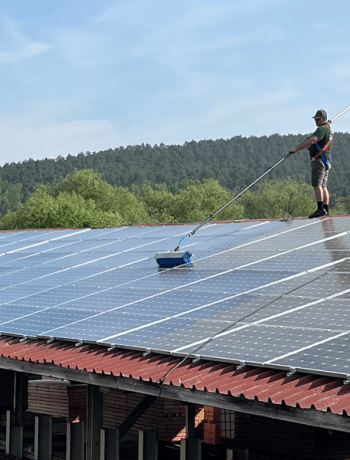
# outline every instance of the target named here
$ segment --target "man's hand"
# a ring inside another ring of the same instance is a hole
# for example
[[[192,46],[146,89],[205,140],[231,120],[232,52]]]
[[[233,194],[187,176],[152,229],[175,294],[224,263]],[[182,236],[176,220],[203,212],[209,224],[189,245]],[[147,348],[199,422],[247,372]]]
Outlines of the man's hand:
[[[290,150],[289,153],[292,154],[296,153],[297,151],[305,149],[309,149],[311,145],[319,141],[320,140],[316,137],[312,135],[311,135],[304,141],[295,148]]]

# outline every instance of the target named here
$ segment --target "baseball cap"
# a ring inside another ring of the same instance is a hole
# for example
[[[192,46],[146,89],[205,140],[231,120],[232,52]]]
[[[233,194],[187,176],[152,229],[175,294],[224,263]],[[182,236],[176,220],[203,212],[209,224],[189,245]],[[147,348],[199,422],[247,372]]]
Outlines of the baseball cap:
[[[325,110],[317,110],[316,114],[311,118],[317,119],[323,117],[327,118],[327,114]]]

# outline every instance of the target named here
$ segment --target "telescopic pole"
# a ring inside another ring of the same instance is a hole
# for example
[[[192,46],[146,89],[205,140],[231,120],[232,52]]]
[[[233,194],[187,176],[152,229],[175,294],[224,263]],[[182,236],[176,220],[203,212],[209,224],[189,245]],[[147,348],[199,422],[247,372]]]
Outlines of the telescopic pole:
[[[193,235],[202,227],[208,223],[212,219],[230,204],[238,198],[245,192],[249,189],[259,181],[271,171],[285,160],[292,154],[288,153],[285,157],[280,160],[274,165],[271,167],[257,179],[237,195],[229,201],[213,214],[206,219],[206,220],[199,225],[181,240],[178,245],[174,250],[178,251],[180,246],[184,240]],[[332,123],[334,121],[350,109],[350,105],[347,107],[337,115],[328,121],[328,123]],[[304,141],[295,148],[297,149]]]

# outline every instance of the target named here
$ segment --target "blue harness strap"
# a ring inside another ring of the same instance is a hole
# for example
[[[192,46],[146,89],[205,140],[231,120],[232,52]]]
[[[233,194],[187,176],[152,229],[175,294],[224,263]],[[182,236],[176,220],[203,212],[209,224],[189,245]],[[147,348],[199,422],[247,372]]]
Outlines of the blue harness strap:
[[[323,151],[318,157],[321,158],[322,162],[323,162],[326,169],[327,170],[329,170],[331,167],[331,161],[327,159]],[[322,150],[318,143],[316,143],[314,144],[319,152]],[[313,158],[313,162],[315,159],[317,158]]]
[[[333,134],[331,128],[330,130],[330,136],[329,140],[323,148],[321,148],[319,144],[317,142],[314,144],[316,147],[318,151],[318,155],[317,153],[312,160],[313,161],[314,161],[319,157],[320,157],[327,171],[328,170],[331,168],[331,160],[328,160],[325,155],[324,153],[327,148],[328,148],[330,144],[333,139]],[[329,126],[328,123],[327,126]]]

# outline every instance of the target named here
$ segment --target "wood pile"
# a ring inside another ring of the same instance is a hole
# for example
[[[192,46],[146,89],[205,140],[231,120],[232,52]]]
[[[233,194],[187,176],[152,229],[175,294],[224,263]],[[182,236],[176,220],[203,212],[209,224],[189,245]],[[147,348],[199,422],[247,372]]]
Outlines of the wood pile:
[[[86,422],[87,395],[87,385],[72,385],[67,388],[68,395],[69,413],[68,422]]]
[[[28,382],[28,409],[31,413],[50,415],[56,418],[65,418],[68,422],[79,421],[85,421],[86,416],[87,389],[86,385],[71,385],[69,382],[63,381],[46,380],[36,380]]]

